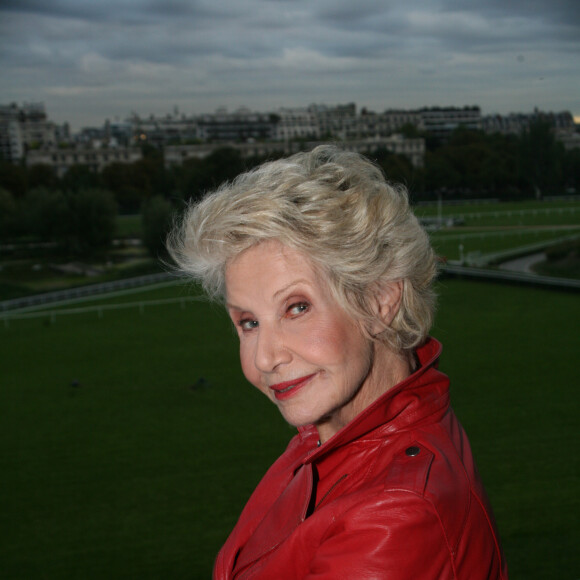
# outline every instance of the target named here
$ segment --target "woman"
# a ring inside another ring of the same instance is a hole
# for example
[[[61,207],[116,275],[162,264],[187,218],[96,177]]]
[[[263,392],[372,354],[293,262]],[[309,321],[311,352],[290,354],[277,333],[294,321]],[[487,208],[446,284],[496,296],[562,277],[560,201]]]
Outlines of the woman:
[[[449,405],[448,378],[436,369],[442,346],[427,335],[433,318],[435,259],[427,237],[409,208],[405,190],[387,183],[380,170],[363,157],[327,146],[262,165],[189,207],[169,246],[180,268],[201,281],[209,295],[222,298],[239,335],[241,364],[245,377],[277,406],[285,419],[299,431],[259,484],[216,560],[215,579],[463,579],[507,579],[507,571],[490,507],[464,432]]]

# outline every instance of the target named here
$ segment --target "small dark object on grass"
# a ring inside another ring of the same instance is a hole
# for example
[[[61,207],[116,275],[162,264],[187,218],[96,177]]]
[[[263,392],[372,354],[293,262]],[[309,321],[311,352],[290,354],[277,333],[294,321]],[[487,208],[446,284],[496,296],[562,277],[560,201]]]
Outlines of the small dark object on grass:
[[[205,389],[211,386],[209,382],[204,377],[200,377],[190,388],[193,390]]]
[[[79,380],[74,378],[70,384],[71,387],[73,387],[77,388],[81,386],[81,384]]]

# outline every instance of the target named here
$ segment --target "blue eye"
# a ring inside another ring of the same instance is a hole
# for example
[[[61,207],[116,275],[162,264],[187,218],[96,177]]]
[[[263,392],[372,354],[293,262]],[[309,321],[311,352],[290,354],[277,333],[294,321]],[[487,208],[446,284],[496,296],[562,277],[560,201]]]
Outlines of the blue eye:
[[[309,310],[309,304],[305,302],[301,302],[299,303],[293,304],[288,308],[287,313],[290,316],[297,316]]]
[[[248,331],[258,327],[258,320],[244,319],[239,322],[239,326],[241,327],[243,331]]]

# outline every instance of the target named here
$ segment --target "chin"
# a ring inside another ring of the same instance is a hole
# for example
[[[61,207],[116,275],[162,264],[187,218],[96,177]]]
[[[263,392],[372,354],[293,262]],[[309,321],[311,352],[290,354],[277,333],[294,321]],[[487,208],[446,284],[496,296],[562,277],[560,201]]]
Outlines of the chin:
[[[281,409],[281,413],[286,422],[292,426],[297,427],[301,427],[312,424],[317,424],[320,420],[320,415],[313,413],[305,413],[283,412]]]

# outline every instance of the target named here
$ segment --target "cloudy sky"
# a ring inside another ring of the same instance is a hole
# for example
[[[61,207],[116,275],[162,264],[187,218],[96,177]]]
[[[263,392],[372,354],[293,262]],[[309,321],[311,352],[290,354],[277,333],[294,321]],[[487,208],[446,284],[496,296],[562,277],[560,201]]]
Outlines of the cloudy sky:
[[[480,105],[484,114],[532,111],[534,107],[555,111],[568,110],[580,116],[580,0],[238,0],[0,0],[0,104],[44,101],[50,118],[60,123],[68,120],[75,130],[84,125],[102,125],[105,119],[124,119],[133,111],[143,116],[169,113],[176,107],[185,115],[212,112],[221,105],[233,110],[242,106],[261,111],[319,103],[334,104],[352,102],[378,112],[391,108]]]

